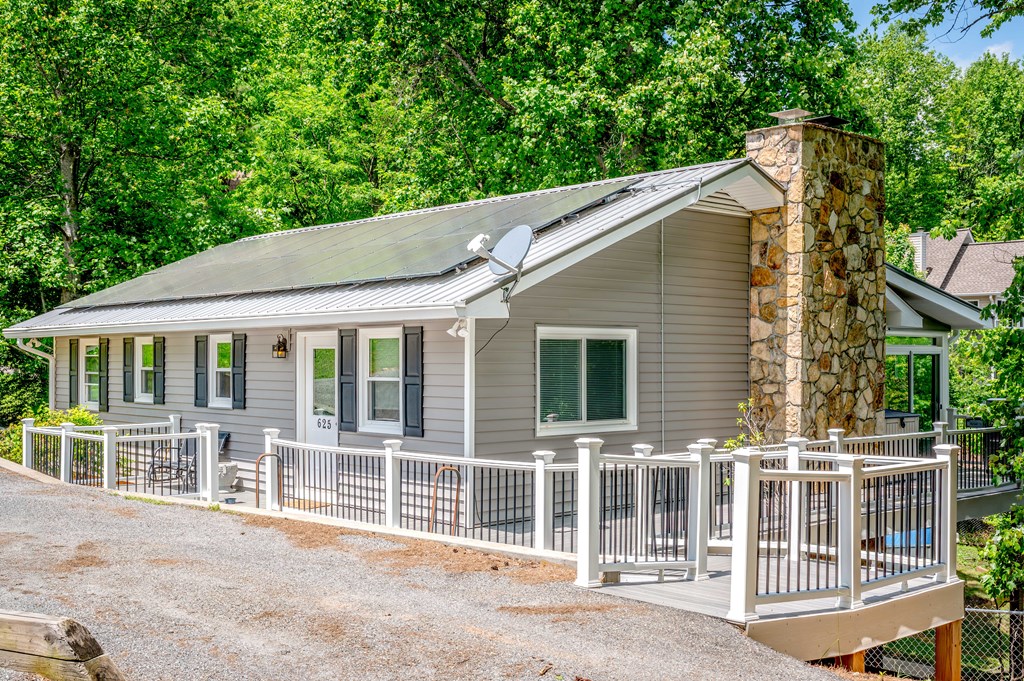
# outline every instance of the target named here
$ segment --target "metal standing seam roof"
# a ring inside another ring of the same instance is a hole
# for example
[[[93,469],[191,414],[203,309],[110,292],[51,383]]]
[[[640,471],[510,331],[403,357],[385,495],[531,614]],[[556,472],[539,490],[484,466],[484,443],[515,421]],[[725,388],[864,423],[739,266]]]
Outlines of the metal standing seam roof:
[[[118,327],[155,327],[171,329],[178,325],[248,320],[268,326],[282,323],[282,318],[314,319],[329,314],[453,307],[463,305],[501,286],[481,259],[464,269],[453,267],[441,274],[315,286],[298,286],[280,290],[243,292],[176,299],[104,304],[102,295],[151,276],[143,276],[60,307],[4,330],[7,336],[73,335],[77,331]],[[585,187],[602,188],[577,197],[590,199],[591,207],[564,220],[554,219],[553,225],[537,234],[523,267],[525,273],[556,258],[575,248],[739,168],[753,164],[747,158],[642,175],[613,182],[594,183]],[[254,237],[227,246],[248,242],[271,244],[282,234],[329,234],[335,227],[300,229]],[[482,222],[474,222],[470,234],[458,244],[461,253]],[[499,200],[485,200],[471,205],[500,205]],[[364,225],[385,220],[380,218],[345,225]],[[515,216],[506,216],[509,227],[520,223]],[[422,215],[430,211],[415,211],[397,216]],[[185,266],[191,257],[167,267]],[[607,187],[618,187],[611,201]],[[230,269],[245,270],[237,260]],[[323,244],[309,247],[322,252]],[[591,197],[599,195],[597,206]],[[251,276],[262,277],[262,270]]]

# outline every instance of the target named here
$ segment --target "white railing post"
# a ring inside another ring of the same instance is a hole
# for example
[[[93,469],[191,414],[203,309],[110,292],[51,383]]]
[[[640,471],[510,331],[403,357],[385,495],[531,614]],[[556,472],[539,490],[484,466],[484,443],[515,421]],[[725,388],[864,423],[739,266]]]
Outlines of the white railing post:
[[[197,473],[197,491],[201,500],[212,501],[216,493],[217,482],[210,477],[209,462],[211,446],[208,435],[209,424],[203,423],[196,423],[197,441],[196,445],[197,457],[195,465]]]
[[[730,604],[726,619],[738,623],[756,620],[757,565],[759,557],[758,533],[760,500],[760,465],[764,454],[759,451],[743,448],[732,452],[734,463],[734,477],[733,544],[732,548]]]
[[[946,422],[951,425],[954,430],[958,428],[958,413],[956,407],[949,407],[946,411]]]
[[[932,424],[935,431],[935,445],[946,444],[949,442],[948,430],[949,430],[947,422],[940,421],[936,421]]]
[[[575,584],[581,587],[593,588],[601,586],[599,570],[600,517],[602,490],[600,477],[602,440],[595,438],[581,438],[574,441],[578,449],[579,496],[577,552],[577,576]]]
[[[688,450],[699,464],[690,470],[687,546],[687,560],[695,561],[696,565],[691,570],[689,575],[693,581],[701,581],[709,578],[707,565],[708,545],[710,526],[711,484],[711,456],[714,449],[712,445],[700,443],[688,446]]]
[[[169,414],[170,428],[170,434],[179,434],[181,431],[181,418],[182,418],[180,414]]]
[[[60,425],[60,479],[65,482],[71,483],[73,445],[69,433],[75,430],[75,423],[66,422]]]
[[[845,453],[843,450],[844,448],[845,430],[841,428],[833,428],[827,430],[831,443],[832,441],[832,449],[834,453],[839,454]]]
[[[533,493],[534,497],[534,549],[553,550],[553,517],[554,495],[552,474],[545,468],[552,463],[557,453],[545,450],[533,452],[535,467]]]
[[[649,491],[650,469],[646,466],[638,465],[636,470],[635,489],[635,510],[637,517],[637,555],[646,555],[646,550],[657,543],[649,521],[651,514],[651,502]],[[635,444],[632,448],[635,456],[639,458],[650,458],[653,453],[653,446],[646,444]]]
[[[32,434],[28,431],[34,427],[35,418],[26,418],[22,420],[23,429],[22,438],[22,462],[25,467],[32,468],[34,461],[33,441]]]
[[[940,555],[945,565],[945,571],[937,576],[937,581],[943,582],[955,580],[957,576],[956,571],[957,563],[956,548],[957,544],[956,527],[958,517],[957,504],[958,469],[959,446],[950,444],[942,444],[935,447],[936,459],[946,463],[945,487],[941,494],[941,503],[938,512],[939,521],[944,531],[940,538]],[[936,528],[932,528],[933,534]]]
[[[205,436],[207,444],[205,464],[208,470],[208,474],[210,482],[209,490],[209,496],[206,500],[212,503],[216,503],[219,499],[219,428],[219,424],[214,424],[208,423]]]
[[[789,519],[787,556],[789,560],[797,560],[800,556],[801,546],[800,542],[801,530],[800,516],[801,508],[801,481],[790,481],[789,486]],[[785,440],[787,447],[787,470],[794,471],[801,471],[801,456],[805,452],[808,439],[803,437],[793,437]]]
[[[281,466],[281,462],[278,456],[264,456],[266,471],[265,475],[267,491],[266,495],[267,503],[266,509],[271,510],[282,511],[279,493],[279,470]],[[263,431],[265,437],[264,454],[275,454],[273,441],[279,437],[280,429],[266,427]]]
[[[103,486],[108,489],[117,489],[117,448],[116,439],[118,430],[116,426],[105,426],[102,428],[103,444]]]
[[[854,609],[862,606],[861,589],[861,540],[862,530],[861,497],[864,457],[841,454],[837,458],[837,469],[847,476],[839,484],[839,525],[838,570],[839,587],[847,592],[838,599],[838,607],[846,609]]]
[[[401,451],[402,440],[385,440],[383,444],[385,451],[385,525],[389,527],[400,527],[401,521],[401,497],[402,493],[401,466],[400,460],[395,457],[395,453]],[[412,480],[413,485],[417,483]]]

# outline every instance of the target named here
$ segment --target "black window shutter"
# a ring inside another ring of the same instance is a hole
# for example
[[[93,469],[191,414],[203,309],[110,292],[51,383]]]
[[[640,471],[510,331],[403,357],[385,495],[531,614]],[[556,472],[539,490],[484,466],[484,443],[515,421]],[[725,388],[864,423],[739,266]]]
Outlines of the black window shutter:
[[[403,370],[403,409],[404,417],[403,432],[406,437],[424,437],[423,415],[423,327],[403,327],[403,351],[404,355]]]
[[[153,359],[154,387],[153,400],[154,404],[164,404],[165,398],[165,341],[164,337],[153,337],[153,350],[154,354]]]
[[[355,432],[357,428],[357,393],[357,373],[358,369],[357,358],[357,329],[339,329],[339,352],[338,375],[339,387],[338,391],[340,408],[339,413],[339,431]]]
[[[123,341],[124,350],[123,361],[123,402],[134,402],[134,339],[130,337],[126,337]]]
[[[194,405],[197,407],[206,407],[208,404],[208,392],[209,388],[208,373],[208,345],[209,339],[207,335],[195,336],[195,358],[194,365],[195,381],[194,388],[195,394]]]
[[[105,338],[99,338],[99,367],[98,388],[99,392],[98,399],[98,411],[107,412],[109,407],[108,398],[108,361],[109,339]]]
[[[79,364],[80,360],[78,339],[69,339],[69,363],[68,367],[69,387],[69,408],[73,407],[79,404]]]
[[[245,366],[246,334],[232,334],[232,341],[231,365],[232,387],[232,409],[245,409]]]

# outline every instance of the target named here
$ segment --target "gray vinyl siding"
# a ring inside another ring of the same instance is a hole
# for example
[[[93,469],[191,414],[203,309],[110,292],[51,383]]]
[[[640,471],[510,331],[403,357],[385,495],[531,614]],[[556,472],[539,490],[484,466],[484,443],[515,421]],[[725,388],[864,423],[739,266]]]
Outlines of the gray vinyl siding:
[[[574,436],[535,437],[536,381],[535,346],[537,325],[623,327],[638,329],[638,431],[595,434],[606,442],[605,450],[629,454],[634,443],[647,443],[662,451],[662,389],[664,393],[664,451],[680,451],[700,437],[729,437],[736,433],[737,404],[748,397],[749,222],[747,218],[689,211],[677,213],[664,221],[664,301],[660,294],[660,230],[657,224],[512,297],[511,321],[476,358],[476,457],[527,458],[536,450],[555,450],[561,459],[575,454]],[[477,349],[505,322],[498,320],[479,320]],[[664,308],[665,337],[663,386],[660,334],[662,304]]]
[[[254,481],[254,461],[264,449],[263,428],[280,428],[282,438],[294,439],[296,435],[296,353],[291,351],[286,359],[272,359],[271,348],[279,333],[288,335],[288,328],[246,332],[246,409],[194,407],[194,333],[165,333],[165,404],[159,405],[123,401],[123,335],[109,337],[109,411],[99,414],[105,423],[114,424],[159,421],[171,414],[181,414],[183,428],[194,428],[196,423],[216,423],[232,435],[225,454],[239,465],[240,475],[249,489]],[[462,341],[445,334],[449,324],[441,322],[424,323],[424,438],[406,438],[405,450],[461,455],[463,451],[463,372],[464,362]],[[68,338],[56,338],[56,407],[68,408]],[[341,444],[380,447],[382,441],[396,436],[376,436],[357,433],[340,433]],[[213,329],[209,333],[225,332],[231,329]]]

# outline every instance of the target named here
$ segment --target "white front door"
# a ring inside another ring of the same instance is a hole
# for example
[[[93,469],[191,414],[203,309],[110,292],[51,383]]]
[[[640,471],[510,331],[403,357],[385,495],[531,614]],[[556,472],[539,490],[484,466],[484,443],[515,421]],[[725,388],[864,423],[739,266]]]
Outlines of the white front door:
[[[316,334],[299,334],[301,358],[298,370],[298,408],[297,421],[300,442],[332,446],[338,445],[337,390],[337,335],[330,333]]]

